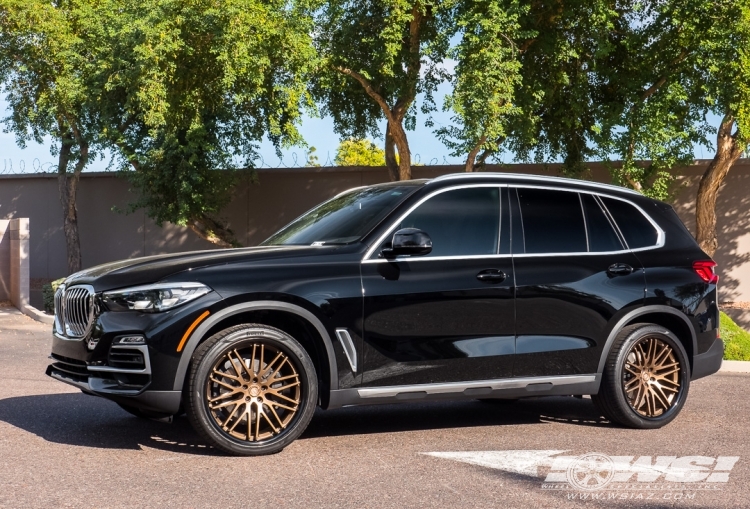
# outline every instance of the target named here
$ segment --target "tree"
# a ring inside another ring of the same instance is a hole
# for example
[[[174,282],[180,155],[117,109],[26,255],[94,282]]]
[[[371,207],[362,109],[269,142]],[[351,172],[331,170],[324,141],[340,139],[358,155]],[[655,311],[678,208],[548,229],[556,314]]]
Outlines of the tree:
[[[417,96],[424,93],[423,112],[434,110],[433,95],[439,83],[449,77],[443,65],[450,46],[450,39],[455,30],[453,1],[432,2],[399,0],[332,0],[325,3],[317,18],[315,43],[323,62],[313,88],[314,92],[323,107],[323,112],[332,116],[336,132],[345,138],[362,138],[380,135],[377,122],[382,119],[386,121],[384,149],[386,165],[392,180],[411,179],[411,155],[406,131],[415,128]]]
[[[509,123],[519,111],[514,104],[514,93],[521,83],[521,64],[518,57],[520,53],[515,41],[523,35],[530,36],[533,32],[521,33],[519,19],[529,10],[515,1],[480,0],[459,2],[456,9],[456,25],[461,39],[448,55],[456,62],[453,78],[453,92],[446,99],[444,110],[453,109],[453,124],[436,130],[437,134],[452,151],[452,156],[466,156],[465,171],[474,171],[483,166],[488,156],[496,152],[505,139]]]
[[[704,65],[693,83],[702,94],[710,110],[723,118],[716,132],[716,154],[702,176],[697,194],[696,211],[697,241],[705,252],[713,256],[718,246],[716,227],[716,202],[720,187],[732,166],[750,147],[750,1],[733,1],[711,2],[711,14],[716,17],[711,27],[709,35],[698,51],[699,59]]]
[[[340,142],[334,161],[337,166],[383,166],[385,163],[385,154],[384,150],[379,148],[371,141],[364,139],[347,139]]]
[[[615,153],[624,161],[622,167],[613,169],[615,180],[654,197],[666,199],[672,178],[669,168],[692,163],[695,144],[709,145],[708,138],[713,130],[716,137],[716,154],[701,178],[696,201],[697,242],[712,257],[718,246],[715,205],[720,187],[733,164],[750,147],[750,3],[746,0],[672,0],[667,2],[649,2],[619,16],[627,22],[627,36],[622,39],[620,53],[627,57],[618,65],[602,73],[618,94],[618,108],[611,110],[600,125],[598,142],[600,153]],[[709,112],[721,118],[718,128],[710,126],[706,120]],[[646,166],[637,164],[637,159],[650,159],[652,164]]]
[[[228,202],[240,168],[252,168],[259,142],[267,135],[278,148],[302,142],[296,126],[304,109],[313,107],[307,92],[307,76],[316,61],[309,34],[314,30],[307,2],[240,0],[213,1],[151,0],[142,1],[111,0],[99,3],[100,27],[93,36],[98,53],[97,96],[108,142],[117,148],[129,170],[125,172],[139,196],[131,208],[142,208],[159,224],[166,221],[189,227],[198,235],[220,247],[238,245],[233,233],[217,215]]]
[[[10,116],[4,119],[6,130],[14,133],[18,143],[22,148],[29,139],[43,144],[45,136],[51,136],[58,159],[57,169],[59,193],[63,211],[63,225],[67,250],[67,264],[69,273],[78,272],[82,266],[76,202],[79,182],[81,173],[100,144],[96,113],[88,107],[88,97],[91,92],[87,78],[93,64],[81,33],[88,29],[82,12],[87,8],[86,4],[74,1],[53,3],[36,0],[0,0],[0,79],[10,107]]]

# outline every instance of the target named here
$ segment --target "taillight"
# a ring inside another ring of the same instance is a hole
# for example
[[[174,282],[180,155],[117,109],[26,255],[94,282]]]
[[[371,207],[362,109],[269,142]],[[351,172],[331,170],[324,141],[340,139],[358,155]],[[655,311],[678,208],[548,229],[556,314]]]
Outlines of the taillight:
[[[715,284],[719,281],[719,276],[715,272],[715,268],[718,264],[710,259],[705,261],[695,261],[693,264],[693,268],[697,275],[706,282],[710,284]]]

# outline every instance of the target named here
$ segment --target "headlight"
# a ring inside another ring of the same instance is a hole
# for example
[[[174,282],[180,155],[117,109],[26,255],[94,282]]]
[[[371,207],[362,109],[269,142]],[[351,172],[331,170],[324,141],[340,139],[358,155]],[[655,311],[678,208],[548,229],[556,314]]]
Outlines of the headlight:
[[[185,283],[165,283],[135,287],[103,293],[103,302],[110,311],[122,311],[135,310],[145,312],[158,312],[172,309],[200,297],[213,290],[200,283],[189,282]]]

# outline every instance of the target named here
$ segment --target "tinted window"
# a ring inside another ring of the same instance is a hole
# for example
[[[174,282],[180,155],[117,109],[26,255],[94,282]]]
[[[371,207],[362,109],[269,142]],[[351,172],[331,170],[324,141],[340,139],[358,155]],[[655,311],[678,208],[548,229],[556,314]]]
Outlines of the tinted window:
[[[587,241],[581,204],[578,193],[552,190],[518,188],[518,194],[521,211],[526,253],[550,253],[587,252]]]
[[[292,222],[261,244],[264,245],[310,245],[314,243],[333,244],[351,243],[358,240],[365,235],[387,215],[400,202],[417,188],[416,186],[396,185],[389,184],[352,190],[323,203]]]
[[[656,245],[658,235],[654,227],[640,211],[629,203],[619,200],[602,197],[603,202],[615,221],[630,249],[634,249]]]
[[[448,256],[493,254],[497,253],[499,229],[499,188],[491,187],[477,187],[444,192],[429,199],[412,212],[401,224],[401,228],[417,228],[429,233],[433,243],[433,250],[428,256]]]
[[[595,252],[617,251],[624,249],[610,222],[601,207],[592,195],[581,193],[580,196],[584,206],[585,215],[590,251]]]

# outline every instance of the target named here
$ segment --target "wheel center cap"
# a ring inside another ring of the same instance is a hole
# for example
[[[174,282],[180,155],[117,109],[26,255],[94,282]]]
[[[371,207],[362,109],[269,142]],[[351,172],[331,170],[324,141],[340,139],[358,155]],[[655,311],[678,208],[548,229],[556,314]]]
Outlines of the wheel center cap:
[[[643,373],[642,371],[641,377],[643,381],[649,381],[651,377],[650,373],[648,371],[644,371]]]
[[[249,394],[253,397],[258,397],[261,391],[259,386],[255,385],[254,385],[250,387]]]

